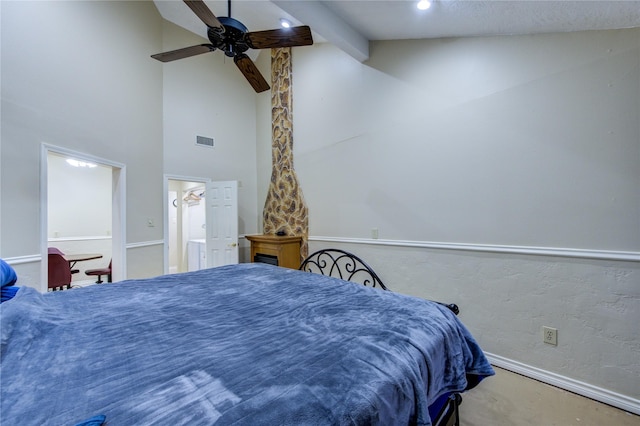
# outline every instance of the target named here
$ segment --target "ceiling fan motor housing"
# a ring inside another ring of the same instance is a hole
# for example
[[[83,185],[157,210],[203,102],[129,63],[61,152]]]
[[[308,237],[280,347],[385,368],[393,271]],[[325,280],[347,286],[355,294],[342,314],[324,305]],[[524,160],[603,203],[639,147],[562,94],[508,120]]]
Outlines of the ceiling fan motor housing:
[[[249,46],[243,38],[248,31],[247,27],[237,20],[229,17],[219,17],[218,19],[225,29],[225,30],[222,34],[218,28],[209,27],[207,33],[209,39],[214,46],[224,52],[226,56],[233,57],[248,50]]]

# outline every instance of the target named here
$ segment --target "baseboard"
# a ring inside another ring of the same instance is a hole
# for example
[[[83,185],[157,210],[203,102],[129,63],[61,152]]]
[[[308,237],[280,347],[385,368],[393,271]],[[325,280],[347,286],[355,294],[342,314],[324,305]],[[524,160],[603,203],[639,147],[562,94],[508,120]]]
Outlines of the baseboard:
[[[491,364],[496,366],[554,386],[574,393],[623,410],[640,416],[640,400],[636,399],[573,379],[563,376],[506,358],[500,356],[485,352],[487,358]]]
[[[91,279],[89,280],[84,280],[72,281],[71,285],[73,286],[71,287],[86,287],[88,286],[97,284],[95,280]],[[107,282],[105,278],[104,283],[106,283]]]

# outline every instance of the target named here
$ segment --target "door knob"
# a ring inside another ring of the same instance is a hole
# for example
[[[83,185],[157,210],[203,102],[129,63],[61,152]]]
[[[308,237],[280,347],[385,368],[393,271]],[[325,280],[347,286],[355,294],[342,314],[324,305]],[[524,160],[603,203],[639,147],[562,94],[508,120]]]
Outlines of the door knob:
[[[236,247],[237,245],[237,243],[232,243],[227,246],[231,247]]]

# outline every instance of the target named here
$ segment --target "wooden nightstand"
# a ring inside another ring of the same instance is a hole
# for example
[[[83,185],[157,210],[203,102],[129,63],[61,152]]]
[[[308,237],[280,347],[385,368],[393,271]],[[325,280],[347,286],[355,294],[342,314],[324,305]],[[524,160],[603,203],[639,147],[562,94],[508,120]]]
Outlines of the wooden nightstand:
[[[300,250],[302,237],[298,236],[257,235],[247,235],[245,238],[251,242],[251,258],[252,262],[257,262],[268,263],[283,267],[294,269],[298,269],[301,262],[301,257]]]

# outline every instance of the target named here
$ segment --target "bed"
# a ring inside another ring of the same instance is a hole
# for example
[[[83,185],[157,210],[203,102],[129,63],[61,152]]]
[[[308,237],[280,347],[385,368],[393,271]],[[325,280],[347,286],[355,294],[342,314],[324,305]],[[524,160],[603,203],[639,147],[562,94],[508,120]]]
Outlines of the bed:
[[[389,290],[375,271],[363,260],[355,254],[341,249],[328,248],[319,250],[311,254],[301,263],[299,270],[334,277],[384,290]],[[459,406],[462,401],[461,390],[452,390],[442,394],[434,401],[430,402],[429,409],[429,416],[435,426],[459,426]],[[456,315],[459,315],[459,307],[454,303],[447,303],[432,301],[446,307]],[[483,377],[469,376],[471,380],[481,380]],[[466,390],[475,387],[476,383],[469,383]]]
[[[468,389],[494,373],[476,342],[450,309],[440,304],[352,283],[332,277],[256,263],[227,266],[185,273],[42,294],[28,287],[19,288],[14,297],[0,305],[1,349],[0,423],[75,425],[93,416],[109,425],[157,424],[222,425],[431,425],[429,406],[444,395]]]

